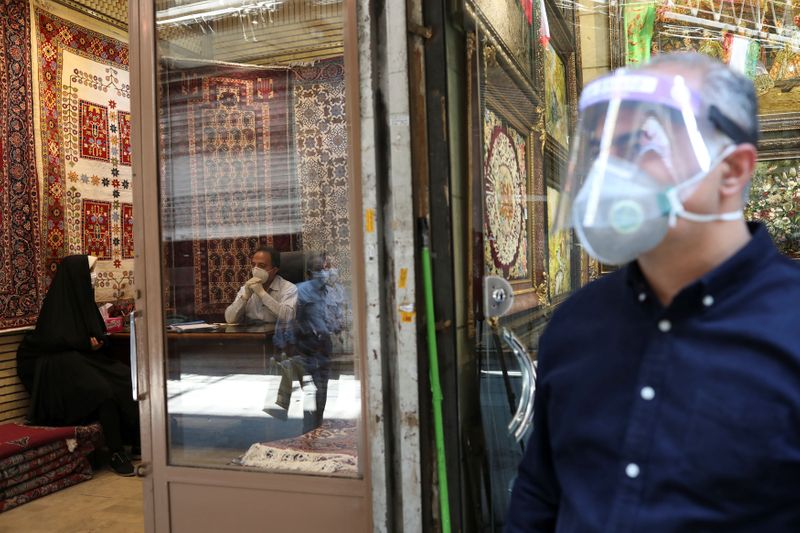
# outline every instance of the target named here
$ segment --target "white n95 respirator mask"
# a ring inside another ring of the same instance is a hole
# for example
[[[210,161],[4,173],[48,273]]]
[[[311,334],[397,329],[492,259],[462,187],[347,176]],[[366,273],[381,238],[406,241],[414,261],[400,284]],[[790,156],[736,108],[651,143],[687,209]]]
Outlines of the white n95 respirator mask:
[[[260,280],[262,284],[266,282],[269,278],[269,273],[265,270],[259,267],[253,267],[252,272],[252,276]]]
[[[688,212],[683,205],[698,185],[734,148],[735,142],[757,142],[757,133],[744,132],[712,106],[707,114],[698,94],[690,90],[681,76],[669,77],[632,73],[623,70],[589,84],[584,90],[579,107],[581,114],[566,175],[561,185],[562,192],[553,231],[574,229],[587,253],[606,264],[622,265],[659,245],[678,217],[697,222],[738,219],[744,217],[742,211],[718,214],[700,214]],[[717,129],[732,139],[723,150],[705,139]]]
[[[673,187],[666,188],[657,180],[645,173],[637,166],[621,160],[609,159],[603,166],[595,165],[575,198],[572,208],[573,224],[579,239],[589,255],[608,265],[622,265],[655,248],[665,237],[670,227],[675,225],[678,216],[698,222],[705,222],[717,220],[735,220],[743,217],[742,211],[710,215],[697,214],[686,211],[681,200],[681,191],[692,188],[705,177],[704,173]],[[728,155],[726,150],[720,160]]]

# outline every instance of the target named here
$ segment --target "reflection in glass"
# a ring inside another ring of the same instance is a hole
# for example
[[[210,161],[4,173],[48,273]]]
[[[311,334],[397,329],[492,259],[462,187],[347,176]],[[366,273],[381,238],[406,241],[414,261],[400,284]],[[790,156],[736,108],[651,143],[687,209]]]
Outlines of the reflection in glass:
[[[226,0],[187,2],[159,0],[157,13],[160,95],[160,156],[164,282],[167,334],[167,410],[170,423],[170,463],[177,465],[267,470],[332,475],[359,476],[357,454],[360,384],[352,341],[348,150],[343,53],[343,9],[340,2],[299,0],[268,1]]]

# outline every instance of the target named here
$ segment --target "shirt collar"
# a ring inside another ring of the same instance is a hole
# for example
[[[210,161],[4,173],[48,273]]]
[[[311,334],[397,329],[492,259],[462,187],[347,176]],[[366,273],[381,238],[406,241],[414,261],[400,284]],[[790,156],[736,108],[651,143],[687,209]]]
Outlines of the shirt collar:
[[[276,274],[275,278],[273,280],[268,289],[268,291],[280,291],[284,281],[282,277],[281,276]]]
[[[703,297],[710,295],[715,298],[729,289],[738,285],[741,281],[750,279],[758,274],[763,265],[779,253],[764,225],[758,222],[748,222],[748,228],[752,237],[746,245],[732,256],[688,286],[677,295],[675,301],[685,298],[686,291]],[[637,297],[642,294],[652,294],[637,261],[634,261],[627,266],[626,278],[628,283],[634,290]]]

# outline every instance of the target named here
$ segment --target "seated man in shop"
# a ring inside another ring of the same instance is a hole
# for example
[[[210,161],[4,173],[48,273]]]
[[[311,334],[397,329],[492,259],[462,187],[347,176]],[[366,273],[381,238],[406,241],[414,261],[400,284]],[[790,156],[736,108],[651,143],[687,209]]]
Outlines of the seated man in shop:
[[[292,283],[284,279],[278,274],[280,266],[280,253],[272,247],[259,247],[252,257],[252,277],[240,289],[235,300],[225,311],[225,320],[229,323],[274,323],[280,321],[287,323],[294,318],[297,300],[297,287]]]

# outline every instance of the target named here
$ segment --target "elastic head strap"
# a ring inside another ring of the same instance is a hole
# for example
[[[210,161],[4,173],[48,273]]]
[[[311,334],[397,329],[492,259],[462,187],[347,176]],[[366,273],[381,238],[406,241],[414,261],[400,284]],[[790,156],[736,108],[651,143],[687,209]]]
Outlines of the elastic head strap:
[[[709,119],[715,127],[732,139],[737,144],[747,143],[757,145],[759,138],[759,130],[751,131],[746,130],[722,113],[716,105],[711,105],[709,109]]]
[[[714,214],[704,214],[694,213],[686,210],[678,195],[679,189],[674,187],[664,193],[669,203],[669,212],[668,217],[669,227],[675,227],[678,217],[695,222],[732,221],[738,220],[744,218],[743,210],[738,210],[724,213]]]

